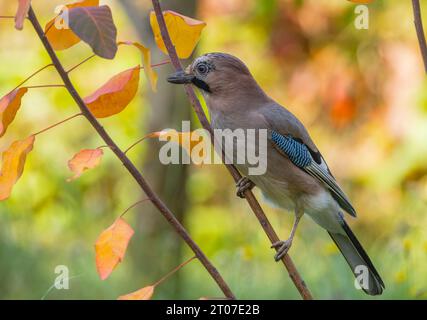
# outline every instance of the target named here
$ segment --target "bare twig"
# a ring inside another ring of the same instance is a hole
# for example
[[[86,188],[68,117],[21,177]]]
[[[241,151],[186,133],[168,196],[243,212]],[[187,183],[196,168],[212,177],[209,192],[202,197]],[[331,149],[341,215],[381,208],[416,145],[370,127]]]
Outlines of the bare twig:
[[[56,88],[61,87],[65,88],[65,85],[61,84],[48,84],[46,85],[38,85],[30,86],[26,86],[27,89],[44,88]]]
[[[81,111],[80,113],[75,114],[60,121],[45,128],[33,134],[35,136],[45,132],[56,127],[77,117],[82,115]]]
[[[13,91],[18,88],[24,84],[36,75],[42,71],[54,65],[51,63],[37,70],[25,79],[15,87],[12,91]]]
[[[138,201],[134,203],[123,211],[120,216],[121,217],[122,217],[129,211],[140,204],[150,200],[151,199],[145,198],[147,199],[143,199]],[[98,148],[99,150],[99,147]]]
[[[189,263],[197,257],[195,256],[194,256],[190,258],[176,267],[160,279],[152,285],[155,286],[156,286],[160,284],[170,277],[172,275]]]
[[[44,34],[43,30],[32,8],[30,6],[29,14],[29,18],[46,51],[50,57],[58,73],[66,86],[68,91],[80,109],[84,117],[89,121],[92,126],[117,157],[139,185],[153,204],[160,212],[177,233],[187,244],[220,288],[226,297],[234,299],[235,297],[228,285],[200,248],[194,241],[186,230],[166,205],[162,201],[152,189],[135,166],[117,145],[99,122],[92,114],[79,94],[76,90],[67,73],[58,58],[47,38]]]
[[[129,151],[137,145],[146,139],[149,135],[147,135],[139,139],[127,148],[126,148],[124,152],[126,155],[128,151]]]
[[[422,57],[423,59],[425,71],[427,74],[427,47],[426,40],[423,28],[420,5],[419,0],[412,0],[413,9],[414,15],[414,22],[418,39]]]
[[[153,6],[160,29],[162,37],[173,65],[176,71],[182,71],[182,67],[173,44],[170,38],[162,12],[160,4],[158,0],[152,0]],[[279,239],[276,233],[251,190],[246,190],[244,194],[246,199],[271,242],[272,243],[279,241]],[[290,256],[286,254],[281,260],[284,264],[293,282],[303,299],[313,299],[311,294],[304,281],[303,281]],[[212,128],[191,85],[187,84],[185,88],[186,93],[204,129],[211,133],[211,139],[213,139]],[[236,183],[242,176],[233,165],[225,164]],[[222,154],[222,158],[224,159],[224,154]]]
[[[168,60],[162,61],[158,63],[154,64],[151,65],[152,69],[154,67],[161,66],[167,64],[171,63],[170,62],[169,58]],[[144,66],[141,66],[140,69],[144,69]]]
[[[83,64],[91,59],[97,55],[93,54],[92,55],[86,58],[66,71],[66,73],[69,73],[77,68]]]

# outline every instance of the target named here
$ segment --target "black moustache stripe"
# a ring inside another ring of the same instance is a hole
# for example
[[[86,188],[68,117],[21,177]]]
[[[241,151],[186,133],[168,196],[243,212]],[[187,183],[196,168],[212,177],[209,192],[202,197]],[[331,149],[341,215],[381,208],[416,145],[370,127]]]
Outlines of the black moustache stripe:
[[[195,77],[192,79],[192,83],[199,88],[207,92],[211,93],[211,92],[210,88],[208,84],[202,80],[199,79]]]

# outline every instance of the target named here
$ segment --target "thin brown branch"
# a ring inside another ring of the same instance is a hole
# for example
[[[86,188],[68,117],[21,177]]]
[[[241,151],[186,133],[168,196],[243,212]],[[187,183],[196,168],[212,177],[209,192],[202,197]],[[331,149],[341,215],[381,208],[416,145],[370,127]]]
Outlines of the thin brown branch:
[[[162,37],[174,67],[176,71],[181,71],[182,67],[173,44],[170,38],[162,12],[160,4],[158,0],[152,0],[154,10],[160,29]],[[280,240],[251,190],[245,190],[245,198],[256,216],[272,244]],[[303,299],[313,299],[311,294],[305,283],[302,279],[292,260],[288,254],[281,258],[293,282]],[[211,133],[211,139],[213,139],[212,128],[194,91],[191,85],[187,84],[185,88],[186,93],[204,129]],[[242,176],[233,165],[225,164],[236,183]],[[222,154],[222,158],[224,159],[224,154]]]
[[[130,150],[141,142],[145,140],[148,137],[146,136],[143,137],[139,139],[131,145],[126,149],[125,149],[124,153],[127,154],[128,150],[129,152]]]
[[[56,127],[77,117],[82,115],[81,111],[80,113],[75,114],[67,118],[49,126],[33,134],[35,136],[45,132]]]
[[[421,14],[420,4],[419,0],[412,0],[413,9],[414,15],[414,22],[415,26],[421,53],[423,59],[425,72],[427,73],[427,46],[426,41]]]
[[[48,84],[46,85],[39,85],[29,86],[25,87],[28,89],[43,88],[54,88],[61,87],[65,88],[65,85],[61,84]]]
[[[122,217],[129,211],[135,207],[142,203],[151,200],[147,198],[145,199],[143,199],[138,201],[134,203],[126,209],[121,213],[120,217]]]
[[[199,260],[222,291],[226,297],[236,299],[228,285],[217,270],[199,247],[191,237],[187,231],[170,210],[153,190],[143,177],[136,167],[117,145],[99,122],[92,114],[74,86],[48,40],[45,36],[38,20],[31,6],[29,12],[29,18],[46,51],[50,57],[58,73],[66,86],[68,91],[80,109],[82,113],[99,135],[110,148],[142,189],[153,204],[159,211],[173,228],[177,234],[181,237],[195,254]]]
[[[92,55],[86,58],[66,71],[66,73],[69,73],[77,68],[83,64],[91,59],[97,55],[93,54]]]
[[[150,65],[152,68],[168,64],[171,62],[169,59],[155,64]],[[140,69],[144,69],[144,66],[141,66]]]
[[[192,261],[197,257],[195,256],[192,257],[179,265],[172,270],[156,282],[152,285],[155,286],[156,286],[162,283],[163,282],[179,270]]]
[[[36,75],[47,68],[53,66],[53,64],[51,63],[37,70],[25,79],[12,90],[13,91],[15,90],[24,84]]]

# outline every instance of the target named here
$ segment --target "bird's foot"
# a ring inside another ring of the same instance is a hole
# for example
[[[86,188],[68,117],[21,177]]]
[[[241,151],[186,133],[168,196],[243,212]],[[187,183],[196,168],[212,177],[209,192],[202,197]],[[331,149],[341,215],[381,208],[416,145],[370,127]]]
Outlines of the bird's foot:
[[[236,195],[241,198],[245,198],[245,196],[244,194],[246,190],[251,190],[255,185],[250,179],[246,177],[241,177],[236,184],[237,190]]]
[[[292,239],[291,238],[284,241],[278,241],[272,244],[271,248],[273,248],[277,249],[277,253],[275,254],[274,258],[276,262],[280,260],[281,260],[282,257],[285,256],[291,247],[292,243]]]

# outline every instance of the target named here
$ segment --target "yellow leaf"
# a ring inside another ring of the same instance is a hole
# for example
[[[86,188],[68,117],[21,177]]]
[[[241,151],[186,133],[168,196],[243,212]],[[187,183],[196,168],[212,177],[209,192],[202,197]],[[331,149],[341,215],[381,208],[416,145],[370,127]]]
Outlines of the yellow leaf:
[[[194,147],[200,143],[204,143],[204,137],[200,135],[195,131],[187,132],[179,132],[173,129],[164,130],[159,132],[155,132],[151,133],[146,136],[148,138],[157,138],[170,141],[177,143],[191,156]]]
[[[97,270],[99,275],[102,280],[105,280],[119,263],[123,260],[129,241],[135,232],[126,221],[119,217],[111,226],[102,232],[95,243],[96,261]]]
[[[68,165],[70,169],[75,174],[70,178],[66,181],[71,181],[81,176],[83,172],[89,169],[93,169],[100,164],[103,154],[103,150],[99,148],[95,149],[86,149],[79,151],[70,161],[69,159]]]
[[[12,189],[14,185],[20,177],[22,175],[24,167],[27,154],[33,149],[33,145],[36,138],[32,135],[25,139],[13,142],[7,150],[3,152],[2,157],[2,166],[0,176],[0,200],[5,200],[10,196]]]
[[[172,42],[177,52],[178,58],[188,58],[192,53],[199,40],[202,30],[206,25],[206,23],[177,13],[173,11],[168,10],[163,12],[167,28]],[[154,12],[150,12],[150,22],[154,35],[155,41],[160,49],[165,53],[168,54],[167,50],[163,41],[158,23]]]
[[[143,60],[144,72],[146,76],[150,83],[151,87],[154,92],[156,92],[157,86],[157,82],[158,78],[157,74],[151,66],[151,53],[149,49],[140,43],[136,42],[124,41],[122,41],[117,44],[122,45],[122,44],[127,45],[132,45],[139,49],[143,56]]]
[[[61,18],[55,17],[46,24],[45,28],[45,32],[48,39],[53,48],[58,51],[67,49],[80,42],[80,38],[67,26],[65,21]],[[79,2],[71,4],[66,5],[65,8],[69,10],[73,8],[95,6],[99,6],[99,0],[84,0]],[[57,25],[54,24],[57,19],[62,19],[57,22]]]
[[[148,286],[134,292],[124,295],[121,296],[117,299],[120,300],[150,300],[154,294],[155,286]]]
[[[23,96],[28,90],[27,88],[23,87],[14,90],[9,93],[3,97],[0,101],[0,117],[1,121],[0,126],[0,137],[4,135],[10,123],[14,120],[15,116],[21,105],[21,100]]]
[[[93,115],[98,118],[102,118],[111,116],[120,112],[132,101],[138,89],[140,73],[140,66],[138,66],[119,73],[113,77],[91,95],[85,98],[84,101],[87,105]]]

